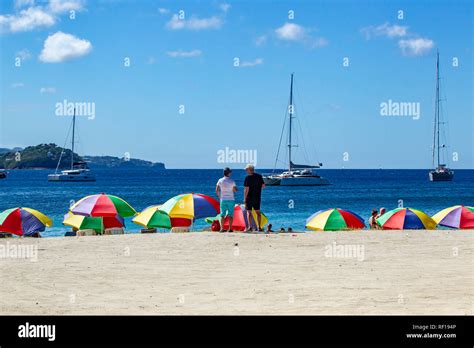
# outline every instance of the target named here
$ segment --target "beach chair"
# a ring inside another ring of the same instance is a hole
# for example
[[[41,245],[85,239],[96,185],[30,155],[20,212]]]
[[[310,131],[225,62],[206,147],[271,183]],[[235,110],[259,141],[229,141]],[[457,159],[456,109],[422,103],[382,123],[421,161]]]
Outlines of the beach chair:
[[[76,235],[79,236],[93,236],[97,235],[97,232],[95,230],[91,229],[85,229],[83,230],[79,230]]]
[[[189,227],[172,227],[171,230],[172,233],[183,233],[190,232],[190,231]]]
[[[104,230],[104,235],[117,235],[124,234],[124,229],[122,228],[109,228]]]
[[[141,233],[147,234],[145,233],[156,233],[157,231],[157,229],[155,228],[150,228],[146,229],[143,229],[142,228]]]

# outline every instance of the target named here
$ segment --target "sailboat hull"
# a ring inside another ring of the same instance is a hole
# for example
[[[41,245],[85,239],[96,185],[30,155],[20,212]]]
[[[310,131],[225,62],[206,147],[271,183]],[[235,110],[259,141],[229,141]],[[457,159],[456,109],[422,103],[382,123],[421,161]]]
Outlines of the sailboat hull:
[[[430,181],[435,182],[448,181],[452,181],[454,176],[454,172],[450,171],[442,172],[435,171],[431,171],[430,173],[429,171],[429,177]]]
[[[281,182],[281,178],[275,177],[271,177],[271,176],[269,177],[263,177],[264,182],[266,186],[279,186]]]
[[[322,177],[314,176],[300,176],[284,177],[276,175],[277,176],[268,176],[263,178],[265,185],[270,186],[319,186],[330,185],[330,182],[326,179]]]
[[[66,174],[51,174],[49,175],[48,176],[48,181],[55,182],[85,182],[96,181],[96,179],[94,175],[88,174],[70,175]]]

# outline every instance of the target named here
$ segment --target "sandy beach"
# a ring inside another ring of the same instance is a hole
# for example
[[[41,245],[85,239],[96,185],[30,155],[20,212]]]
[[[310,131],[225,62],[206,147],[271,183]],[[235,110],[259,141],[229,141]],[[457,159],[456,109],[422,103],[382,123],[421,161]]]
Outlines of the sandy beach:
[[[156,234],[146,235],[132,234],[112,236],[29,239],[0,239],[3,252],[1,261],[0,314],[253,314],[473,314],[474,280],[473,256],[474,235],[472,231],[370,231],[276,234],[208,233]],[[17,258],[13,254],[22,247],[36,248],[37,256],[30,258]]]

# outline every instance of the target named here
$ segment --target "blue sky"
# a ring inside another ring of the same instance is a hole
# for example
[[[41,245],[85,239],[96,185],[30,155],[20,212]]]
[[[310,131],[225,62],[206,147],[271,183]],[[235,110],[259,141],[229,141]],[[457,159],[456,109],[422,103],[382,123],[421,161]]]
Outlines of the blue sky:
[[[53,142],[63,146],[71,118],[55,115],[55,104],[64,100],[95,103],[95,118],[80,117],[78,121],[78,150],[80,154],[122,156],[128,152],[132,157],[165,162],[168,168],[220,168],[216,153],[224,148],[257,151],[257,166],[268,168],[273,166],[288,98],[290,73],[295,73],[295,108],[303,130],[310,160],[323,162],[326,168],[430,168],[434,102],[436,50],[440,51],[444,116],[447,120],[450,165],[454,168],[474,168],[473,116],[473,7],[470,1],[231,1],[20,0],[2,1],[0,10],[1,72],[0,147],[23,146]],[[389,101],[420,104],[420,116],[381,116],[380,104]],[[303,161],[301,142],[294,161]],[[240,58],[240,66],[234,67],[235,57]],[[347,56],[350,65],[342,65]],[[20,56],[21,66],[14,66]],[[184,104],[184,115],[178,112]],[[130,67],[124,64],[129,57]]]

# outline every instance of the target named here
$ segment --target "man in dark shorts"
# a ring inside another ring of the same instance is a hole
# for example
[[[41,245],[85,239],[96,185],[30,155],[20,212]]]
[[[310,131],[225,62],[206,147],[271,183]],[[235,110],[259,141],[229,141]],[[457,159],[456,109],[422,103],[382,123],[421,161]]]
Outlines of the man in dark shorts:
[[[252,231],[251,222],[253,220],[252,209],[254,210],[257,216],[257,220],[255,224],[259,231],[263,231],[261,224],[261,214],[260,210],[261,194],[262,189],[265,188],[265,184],[261,175],[255,172],[254,164],[247,164],[245,168],[247,175],[244,182],[244,200],[245,206],[247,213],[247,220],[249,224],[246,229],[247,232]]]

